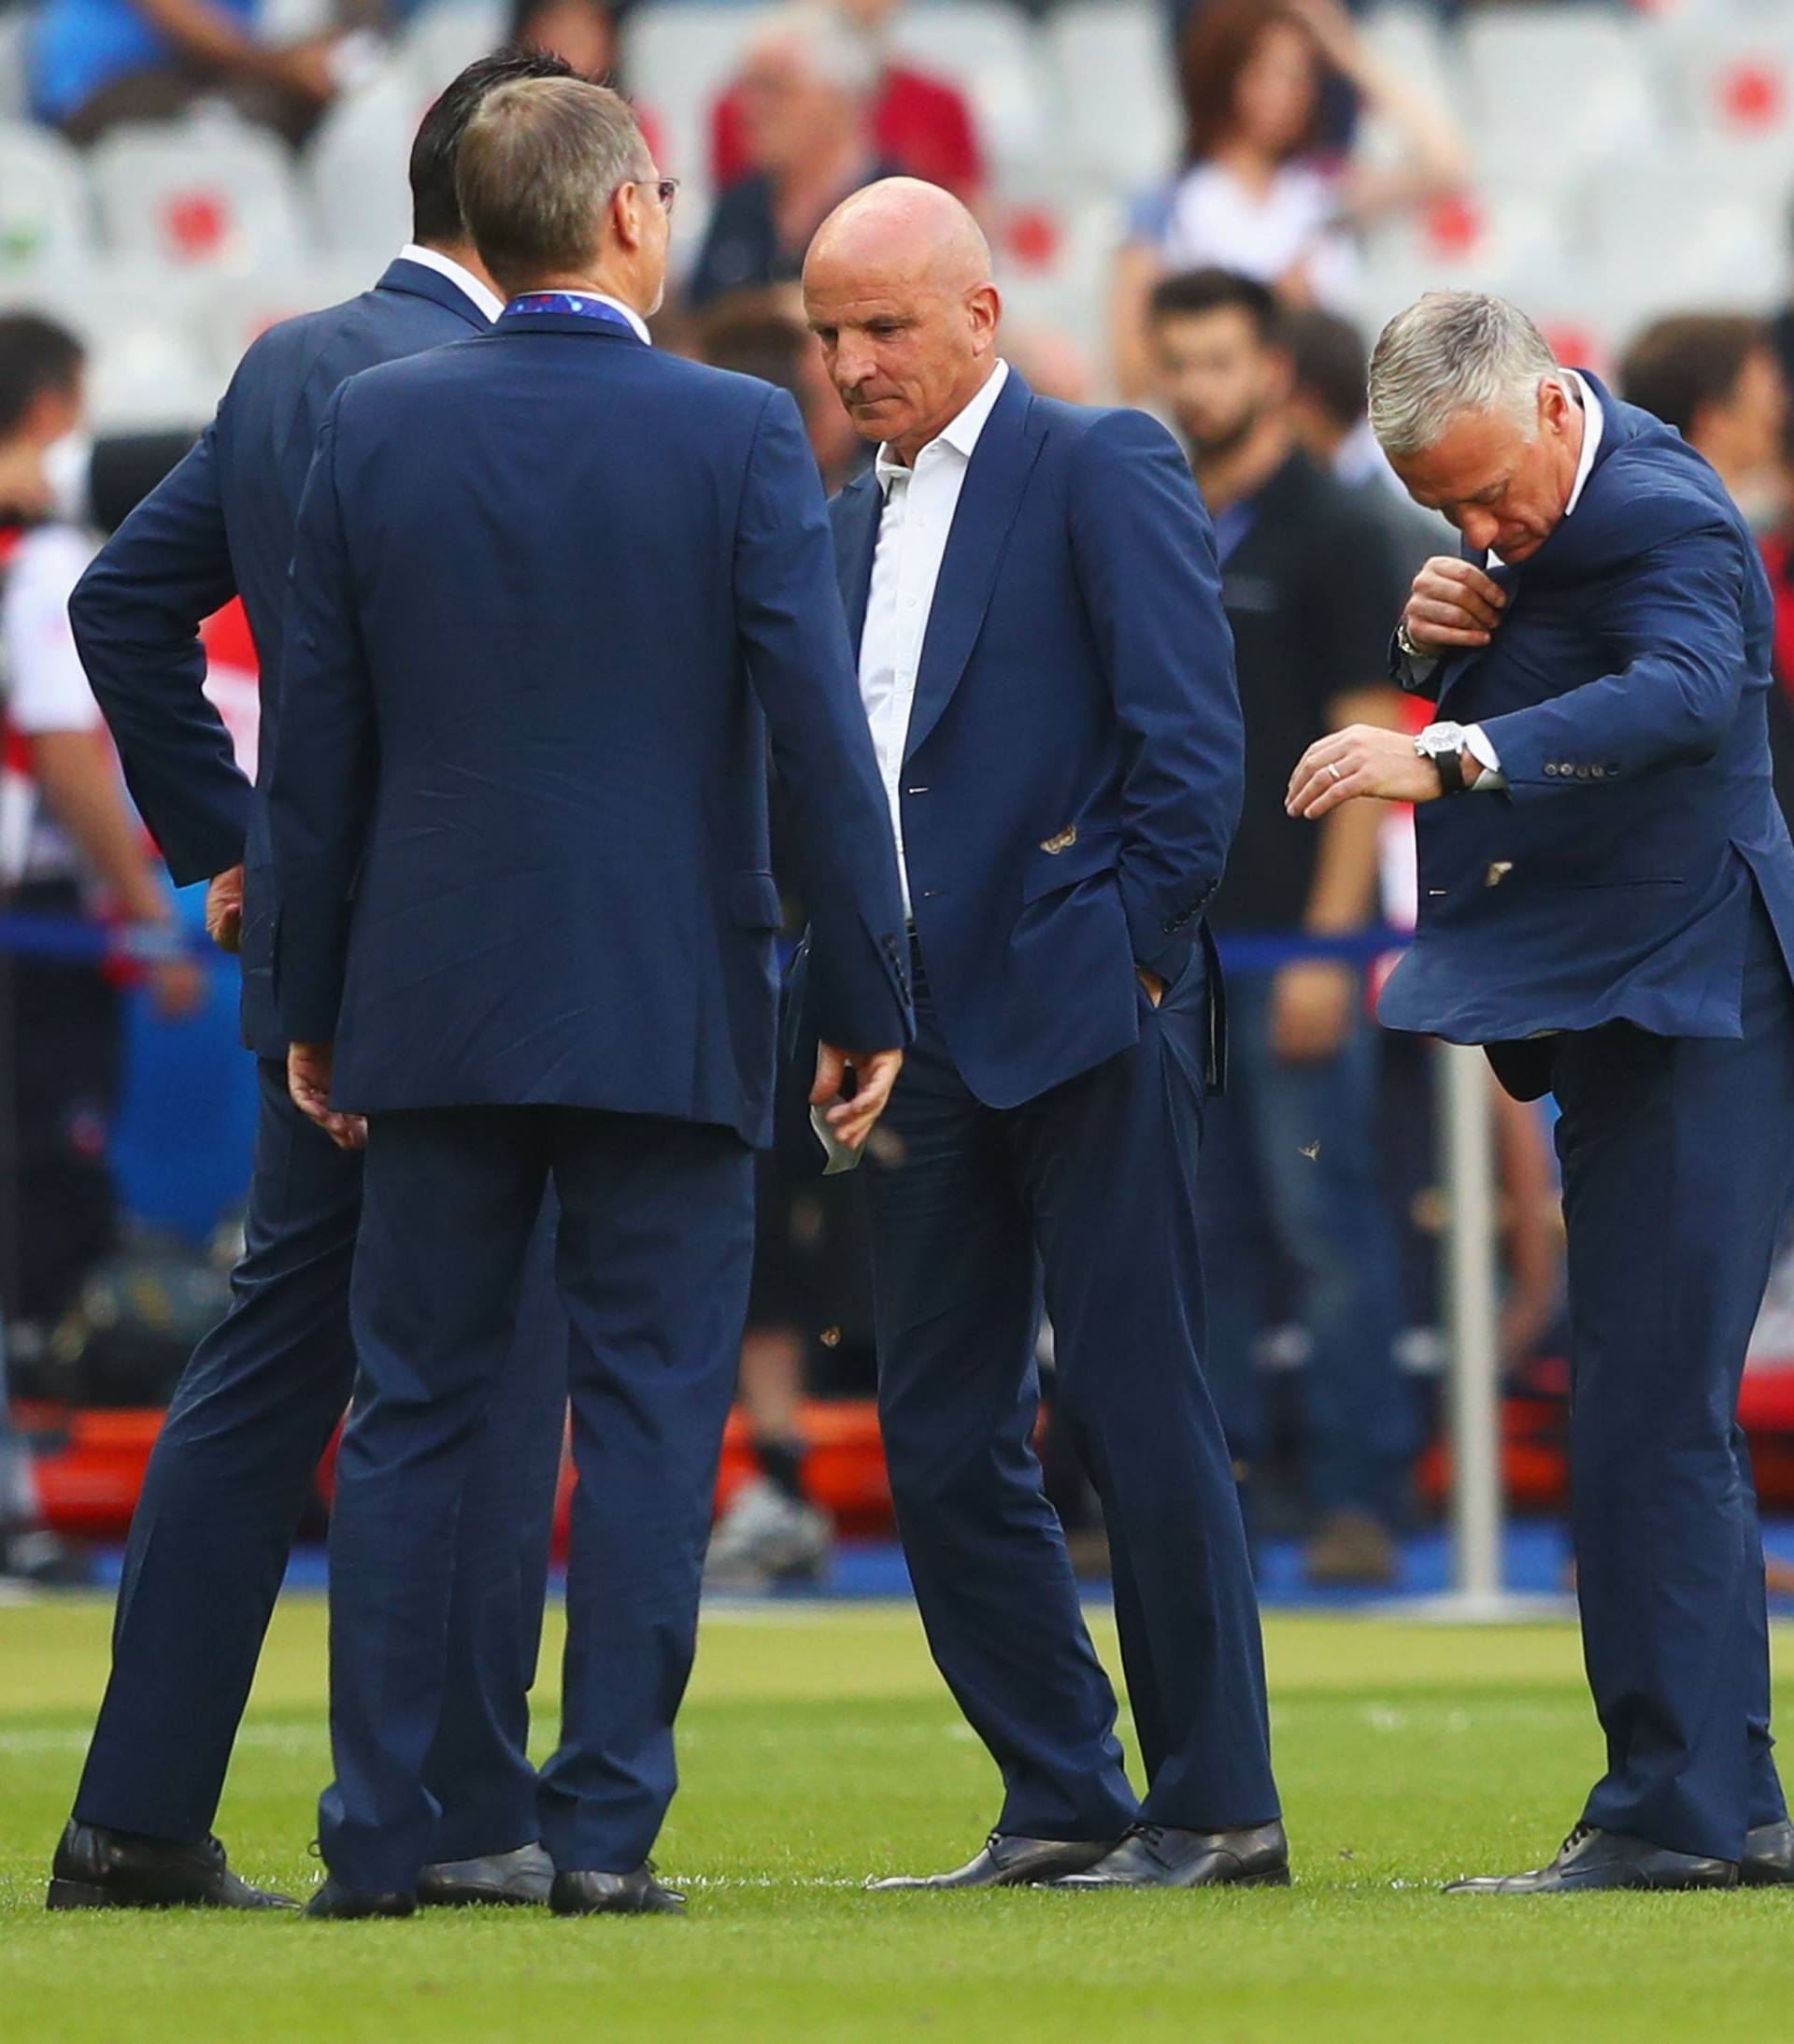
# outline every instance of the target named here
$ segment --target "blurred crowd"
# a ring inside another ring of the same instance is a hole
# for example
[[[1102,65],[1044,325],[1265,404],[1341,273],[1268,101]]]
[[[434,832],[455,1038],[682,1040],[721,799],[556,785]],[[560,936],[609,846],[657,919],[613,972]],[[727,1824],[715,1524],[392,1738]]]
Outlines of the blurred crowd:
[[[1580,155],[1548,126],[1566,80],[1541,76],[1537,164],[1491,160],[1489,79],[1467,99],[1445,90],[1434,57],[1499,46],[1488,24],[1511,16],[1523,36],[1557,14],[1594,40],[1698,32],[1591,2],[1380,7],[1366,21],[1334,0],[1192,0],[1155,11],[1117,0],[1023,10],[975,0],[811,0],[763,9],[660,0],[515,0],[503,14],[456,0],[348,0],[327,16],[310,0],[45,0],[0,11],[0,67],[15,73],[0,122],[0,656],[5,721],[0,850],[6,912],[170,934],[181,912],[125,799],[66,630],[65,597],[102,533],[200,426],[192,374],[157,376],[119,290],[213,322],[222,359],[263,320],[371,281],[387,215],[376,170],[402,153],[433,77],[495,41],[530,41],[637,93],[662,169],[685,180],[686,255],[656,341],[790,390],[831,489],[868,459],[828,384],[795,288],[812,231],[847,192],[899,171],[949,186],[979,213],[1012,290],[1003,351],[1038,391],[1147,405],[1179,434],[1214,520],[1248,729],[1247,804],[1216,926],[1239,961],[1231,976],[1232,1079],[1209,1133],[1210,1372],[1258,1526],[1302,1529],[1318,1582],[1392,1581],[1441,1350],[1433,1266],[1440,1210],[1425,1051],[1374,1029],[1367,936],[1413,919],[1409,835],[1352,804],[1317,833],[1283,816],[1284,774],[1311,740],[1341,722],[1410,719],[1386,680],[1388,633],[1416,566],[1456,537],[1402,495],[1365,423],[1366,346],[1393,290],[1495,263],[1519,295],[1531,248],[1504,202],[1561,178],[1560,234],[1616,132],[1602,76],[1567,81],[1592,140]],[[77,1392],[98,1286],[116,1335],[121,1263],[146,1254],[121,1197],[114,1139],[130,1012],[157,1018],[143,1042],[192,1089],[252,1083],[219,1036],[186,1062],[164,1041],[203,1009],[201,970],[178,955],[123,970],[1,948],[0,1298],[16,1389]],[[761,1252],[742,1385],[759,1470],[718,1526],[712,1579],[734,1586],[824,1576],[833,1532],[807,1471],[806,1399],[872,1391],[870,1314],[857,1182],[815,1178],[801,1102],[762,1177]],[[1776,763],[1784,802],[1794,805],[1794,307],[1773,309],[1787,273],[1787,229],[1747,292],[1716,230],[1712,292],[1622,325],[1562,264],[1545,278],[1555,337],[1704,452],[1759,533],[1778,600]],[[1523,1372],[1552,1354],[1559,1300],[1554,1167],[1539,1115],[1498,1096],[1508,1365]],[[1794,188],[1794,43],[1768,0],[1705,7],[1720,40],[1755,18],[1787,68],[1734,72],[1735,170],[1778,221]],[[212,626],[213,678],[246,763],[254,762],[253,648],[229,613]],[[1046,127],[1022,142],[1013,50],[1059,64]],[[30,1523],[28,1484],[0,1423],[0,1541]],[[1056,1501],[1083,1550],[1100,1549],[1100,1522],[1068,1470]],[[245,129],[293,157],[253,205]],[[145,1336],[142,1399],[184,1358]],[[333,229],[287,247],[298,189]],[[1674,272],[1700,278],[1701,248],[1676,244]],[[1152,91],[1115,97],[1136,60]],[[1104,121],[1089,143],[1084,80]]]

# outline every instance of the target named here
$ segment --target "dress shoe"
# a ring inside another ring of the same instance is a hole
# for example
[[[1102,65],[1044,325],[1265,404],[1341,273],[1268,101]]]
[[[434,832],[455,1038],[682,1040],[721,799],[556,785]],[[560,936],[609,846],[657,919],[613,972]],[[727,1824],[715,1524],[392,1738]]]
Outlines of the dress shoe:
[[[1464,1878],[1446,1885],[1445,1893],[1519,1895],[1536,1895],[1606,1889],[1685,1890],[1737,1886],[1741,1873],[1737,1863],[1673,1851],[1632,1837],[1580,1824],[1571,1834],[1549,1866],[1507,1877]]]
[[[1739,1874],[1743,1885],[1778,1885],[1794,1883],[1794,1822],[1787,1821],[1753,1829],[1746,1837],[1744,1856]]]
[[[535,1842],[506,1852],[460,1861],[440,1863],[425,1867],[419,1880],[416,1898],[421,1907],[548,1905],[555,1871],[547,1851]]]
[[[417,1908],[417,1896],[409,1891],[382,1892],[360,1891],[347,1886],[329,1876],[305,1907],[304,1915],[312,1920],[349,1921],[380,1918],[409,1918]]]
[[[1088,1871],[1071,1875],[1053,1883],[1056,1888],[1081,1890],[1129,1888],[1192,1888],[1224,1884],[1286,1886],[1290,1882],[1288,1840],[1281,1822],[1253,1827],[1202,1833],[1146,1823],[1136,1824],[1112,1851]]]
[[[70,1821],[56,1851],[45,1903],[50,1909],[101,1908],[152,1908],[189,1906],[243,1909],[293,1909],[299,1906],[292,1897],[253,1886],[230,1870],[224,1848],[214,1837],[197,1844],[165,1841]]]
[[[1111,1851],[1110,1841],[1069,1841],[1042,1839],[991,1833],[982,1850],[970,1861],[955,1870],[923,1877],[890,1877],[868,1880],[866,1887],[873,1892],[976,1889],[1050,1883],[1064,1875],[1080,1872],[1094,1865]]]
[[[1392,1587],[1400,1577],[1401,1552],[1390,1532],[1375,1516],[1360,1509],[1343,1508],[1328,1514],[1306,1550],[1305,1571],[1308,1581],[1317,1587]]]
[[[594,1871],[560,1871],[554,1875],[548,1906],[557,1916],[581,1916],[604,1913],[631,1914],[685,1914],[686,1898],[682,1894],[663,1886],[646,1864],[627,1874]]]

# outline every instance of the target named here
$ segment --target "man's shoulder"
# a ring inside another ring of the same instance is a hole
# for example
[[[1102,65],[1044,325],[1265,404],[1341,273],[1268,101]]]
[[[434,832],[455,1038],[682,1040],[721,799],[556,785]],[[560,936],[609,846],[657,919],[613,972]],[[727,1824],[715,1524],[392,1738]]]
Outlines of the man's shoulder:
[[[470,331],[450,310],[432,301],[370,289],[349,299],[280,321],[263,332],[244,354],[232,383],[230,396],[238,400],[263,393],[285,396],[320,376],[329,377],[333,384],[360,370],[446,342]]]
[[[1631,554],[1705,527],[1734,526],[1738,516],[1716,471],[1680,436],[1647,414],[1627,407],[1635,429],[1592,471],[1570,525],[1588,537],[1624,546]]]
[[[1065,461],[1080,467],[1108,465],[1145,453],[1171,454],[1182,465],[1184,457],[1168,427],[1151,414],[1132,407],[1086,405],[1032,394],[1032,419],[1044,435],[1043,452],[1046,458]]]

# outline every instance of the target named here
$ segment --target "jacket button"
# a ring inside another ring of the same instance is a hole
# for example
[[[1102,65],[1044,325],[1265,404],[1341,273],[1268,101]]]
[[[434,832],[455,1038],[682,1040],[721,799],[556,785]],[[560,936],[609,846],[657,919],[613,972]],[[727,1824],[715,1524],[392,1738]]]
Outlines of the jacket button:
[[[1556,778],[1559,772],[1559,768],[1556,763],[1546,762],[1543,767],[1543,774],[1548,778]]]
[[[1590,768],[1587,766],[1580,766],[1575,769],[1575,778],[1582,780],[1587,780],[1592,778],[1592,773]]]

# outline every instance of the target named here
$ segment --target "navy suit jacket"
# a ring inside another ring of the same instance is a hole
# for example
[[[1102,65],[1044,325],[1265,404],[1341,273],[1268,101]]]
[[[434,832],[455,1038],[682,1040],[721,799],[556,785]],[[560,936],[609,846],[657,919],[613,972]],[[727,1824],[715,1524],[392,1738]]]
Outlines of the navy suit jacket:
[[[619,323],[549,311],[508,318],[489,334],[351,379],[328,408],[300,518],[282,668],[288,712],[268,786],[277,878],[276,989],[283,1022],[294,1038],[335,1038],[337,1099],[357,1111],[494,1103],[577,1106],[726,1124],[754,1143],[770,1141],[779,897],[769,868],[765,758],[769,722],[815,921],[819,1013],[828,1040],[862,1051],[903,1044],[909,1029],[901,904],[890,828],[834,593],[823,498],[794,403],[782,392],[653,350]]]
[[[1506,793],[1471,793],[1417,808],[1419,915],[1416,942],[1385,988],[1379,1012],[1388,1024],[1477,1044],[1626,1021],[1662,1036],[1736,1036],[1751,894],[1759,890],[1786,953],[1794,961],[1794,851],[1773,792],[1767,734],[1773,601],[1755,539],[1712,468],[1673,431],[1589,379],[1603,409],[1602,440],[1578,506],[1524,565],[1490,570],[1510,596],[1490,647],[1453,658],[1417,685],[1398,660],[1397,679],[1438,696],[1442,717],[1482,723],[1501,757]]]
[[[242,1019],[245,1041],[263,1057],[286,1052],[270,987],[272,907],[264,801],[237,772],[221,720],[203,692],[206,662],[197,636],[203,620],[235,595],[243,596],[260,665],[262,783],[278,743],[281,721],[280,632],[296,515],[325,403],[354,372],[485,329],[485,316],[450,279],[422,264],[394,260],[373,289],[344,304],[281,322],[249,349],[201,441],[120,527],[76,590],[69,610],[83,664],[120,751],[129,787],[177,881],[184,884],[246,864]]]
[[[965,1083],[987,1106],[1015,1107],[1134,1043],[1140,1034],[1136,963],[1175,980],[1210,952],[1202,914],[1218,885],[1243,799],[1244,740],[1232,655],[1210,525],[1182,453],[1163,428],[1139,411],[1079,407],[1035,396],[1012,367],[970,460],[941,569],[920,659],[902,779],[902,815],[911,899],[940,1025]],[[832,507],[840,589],[856,648],[862,634],[882,501],[871,472],[846,487]]]

